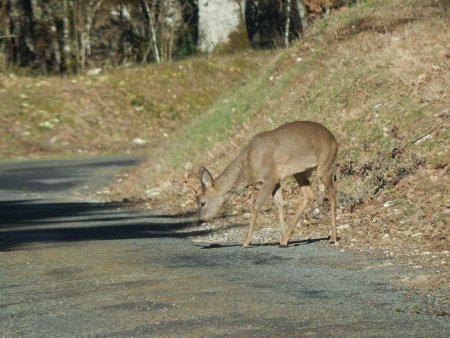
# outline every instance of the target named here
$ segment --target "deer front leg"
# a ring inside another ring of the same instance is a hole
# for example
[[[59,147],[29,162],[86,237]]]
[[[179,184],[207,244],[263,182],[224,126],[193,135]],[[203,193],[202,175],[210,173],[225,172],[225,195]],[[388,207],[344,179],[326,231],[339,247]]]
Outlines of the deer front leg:
[[[251,219],[247,232],[246,236],[243,243],[243,247],[246,248],[248,247],[251,242],[253,235],[253,233],[257,218],[258,214],[258,213],[253,206],[253,211]]]
[[[264,204],[264,203],[267,198],[273,191],[277,183],[272,184],[264,183],[257,195],[253,204],[253,211],[252,216],[248,230],[245,238],[243,244],[244,249],[249,246],[251,242],[253,236],[254,228],[256,224],[258,213]]]
[[[329,194],[328,192],[329,197],[331,213],[332,227],[330,241],[332,244],[337,243],[337,236],[336,215],[336,200],[335,189],[333,185],[328,188],[329,192]]]
[[[308,186],[302,186],[301,188],[303,195],[303,200],[294,217],[292,222],[289,226],[287,230],[284,234],[282,239],[280,243],[280,246],[285,247],[288,245],[288,241],[294,230],[301,216],[307,207],[310,202],[314,199],[314,193],[310,185],[306,185]]]
[[[280,224],[281,228],[282,235],[283,237],[286,231],[286,225],[284,215],[284,202],[282,193],[282,189],[280,184],[277,184],[274,189],[272,193],[274,202],[278,210]]]

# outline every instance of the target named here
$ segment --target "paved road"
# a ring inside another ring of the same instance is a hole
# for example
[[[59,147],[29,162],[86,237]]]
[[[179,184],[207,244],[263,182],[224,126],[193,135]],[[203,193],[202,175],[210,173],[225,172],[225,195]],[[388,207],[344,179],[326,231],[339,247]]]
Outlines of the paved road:
[[[123,209],[120,204],[110,203],[82,202],[83,192],[94,191],[111,180],[115,172],[137,163],[134,158],[109,158],[98,160],[75,160],[59,162],[30,162],[19,164],[0,164],[0,337],[138,337],[143,336],[182,337],[282,337],[325,336],[386,337],[447,337],[450,330],[450,318],[434,311],[434,304],[426,295],[400,287],[397,282],[403,276],[416,274],[414,269],[399,267],[384,258],[350,254],[319,240],[298,242],[286,249],[265,245],[244,250],[238,245],[202,244],[191,242],[188,237],[197,231],[186,217],[156,212]]]

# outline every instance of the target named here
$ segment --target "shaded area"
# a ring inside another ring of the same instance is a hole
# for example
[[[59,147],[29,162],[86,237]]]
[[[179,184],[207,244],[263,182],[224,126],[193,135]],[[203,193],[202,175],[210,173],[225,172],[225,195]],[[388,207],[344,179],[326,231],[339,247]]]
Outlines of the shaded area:
[[[122,157],[120,158],[110,158],[96,159],[53,161],[29,161],[18,163],[4,164],[0,164],[0,190],[13,191],[28,191],[36,193],[51,191],[64,191],[75,187],[86,181],[90,177],[100,168],[116,168],[129,167],[138,164],[142,159],[131,157]]]
[[[17,201],[0,201],[0,228],[16,227],[43,224],[61,223],[62,220],[65,223],[72,222],[84,217],[91,216],[88,221],[100,220],[105,220],[106,216],[92,218],[101,213],[105,213],[118,208],[121,204],[117,203],[94,203],[60,202],[41,202],[33,200],[19,200]],[[110,216],[110,220],[117,219]]]
[[[20,201],[0,201],[0,251],[11,250],[30,243],[44,243],[90,241],[164,237],[187,237],[194,234],[198,235],[209,231],[192,231],[185,233],[180,233],[175,231],[192,225],[192,221],[184,215],[150,215],[121,209],[121,203],[94,203],[60,202],[36,202],[32,200],[24,200]]]

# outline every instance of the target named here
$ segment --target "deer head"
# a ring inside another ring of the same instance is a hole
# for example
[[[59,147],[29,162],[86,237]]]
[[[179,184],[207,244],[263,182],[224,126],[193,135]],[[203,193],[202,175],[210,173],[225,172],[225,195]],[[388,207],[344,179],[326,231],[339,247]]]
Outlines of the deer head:
[[[206,168],[202,167],[200,170],[199,176],[201,185],[201,189],[200,193],[196,194],[196,198],[199,212],[198,217],[200,221],[207,221],[212,219],[218,216],[221,212],[222,207],[226,200],[226,196],[220,192],[220,190],[216,186],[213,178],[210,172]]]
[[[226,200],[225,196],[219,192],[211,173],[206,168],[198,166],[194,166],[194,168],[190,169],[184,176],[186,184],[194,190],[198,209],[198,219],[201,221],[208,221],[220,215],[221,208]],[[192,176],[194,172],[197,172],[198,179],[194,180]]]

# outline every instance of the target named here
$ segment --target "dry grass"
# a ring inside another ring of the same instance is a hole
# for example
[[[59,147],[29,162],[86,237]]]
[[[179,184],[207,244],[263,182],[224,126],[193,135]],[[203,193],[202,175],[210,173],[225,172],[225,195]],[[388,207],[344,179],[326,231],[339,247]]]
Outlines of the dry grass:
[[[69,78],[16,76],[5,72],[0,72],[0,153],[3,158],[38,157],[53,155],[62,156],[73,156],[70,154],[99,154],[143,151],[149,147],[159,146],[167,139],[182,125],[206,109],[226,92],[240,85],[254,71],[263,65],[270,56],[268,53],[247,52],[240,54],[206,58],[194,58],[160,66],[153,66],[115,70],[95,76],[73,77]],[[136,137],[146,141],[145,148],[132,142]]]

